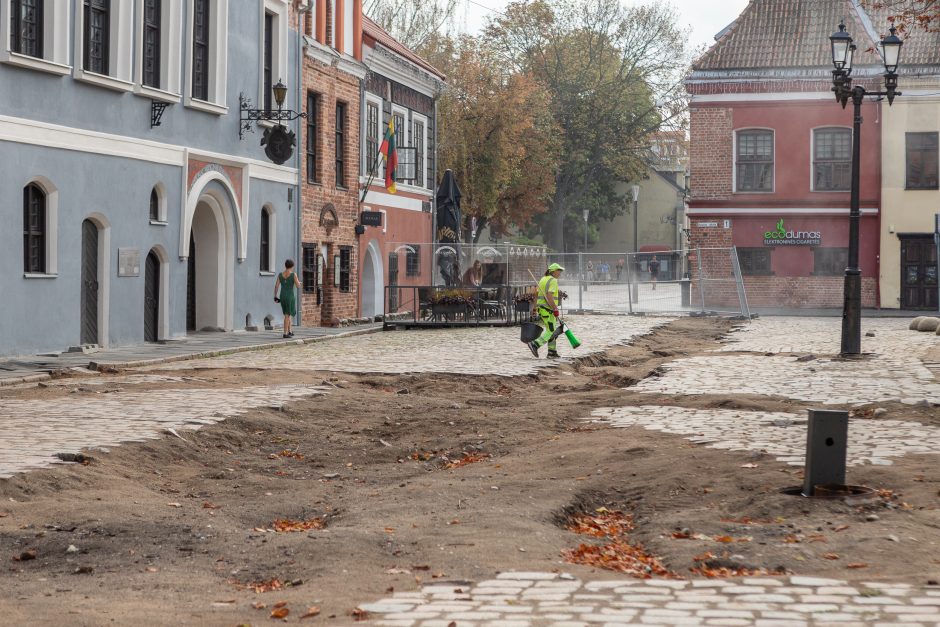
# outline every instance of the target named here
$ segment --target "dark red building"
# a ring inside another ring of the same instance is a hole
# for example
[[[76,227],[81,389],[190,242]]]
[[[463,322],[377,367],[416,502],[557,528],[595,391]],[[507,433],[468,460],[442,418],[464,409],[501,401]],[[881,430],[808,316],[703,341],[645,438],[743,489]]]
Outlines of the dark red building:
[[[751,307],[839,307],[842,303],[843,272],[847,264],[853,111],[839,107],[831,91],[831,58],[829,37],[844,16],[849,31],[865,36],[856,54],[855,73],[863,84],[868,76],[875,86],[883,70],[879,56],[866,48],[879,38],[866,18],[862,20],[850,0],[752,0],[735,22],[720,35],[715,44],[695,64],[686,86],[690,94],[690,159],[689,246],[694,257],[696,248],[736,246]],[[878,249],[881,182],[880,104],[868,101],[863,108],[866,134],[862,156],[860,251],[864,307],[877,306]],[[697,263],[689,264],[694,278]]]

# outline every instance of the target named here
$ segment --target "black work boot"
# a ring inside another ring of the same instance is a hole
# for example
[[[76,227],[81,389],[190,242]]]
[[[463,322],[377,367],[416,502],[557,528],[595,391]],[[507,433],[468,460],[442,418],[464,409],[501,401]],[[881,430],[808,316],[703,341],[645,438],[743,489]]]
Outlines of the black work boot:
[[[533,341],[527,344],[531,351],[533,355],[537,358],[539,358],[539,346]]]
[[[557,351],[553,349],[549,349],[547,354],[547,358],[559,358],[560,356]]]

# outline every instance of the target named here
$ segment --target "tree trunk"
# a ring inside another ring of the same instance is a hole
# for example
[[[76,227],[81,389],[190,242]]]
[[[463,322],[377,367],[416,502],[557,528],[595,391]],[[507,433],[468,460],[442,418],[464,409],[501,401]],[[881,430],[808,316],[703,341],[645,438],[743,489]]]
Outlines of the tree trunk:
[[[565,245],[565,218],[567,213],[565,204],[556,205],[551,208],[551,234],[549,243],[553,250],[560,252],[566,252]]]

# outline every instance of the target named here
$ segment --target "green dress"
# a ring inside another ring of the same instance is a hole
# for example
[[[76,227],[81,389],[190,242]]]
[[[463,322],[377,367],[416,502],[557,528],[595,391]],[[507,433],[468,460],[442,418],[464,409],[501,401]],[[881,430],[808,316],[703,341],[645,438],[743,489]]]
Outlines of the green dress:
[[[279,296],[283,314],[292,316],[296,316],[296,301],[295,278],[295,273],[292,271],[286,279],[281,272],[278,276],[280,287]]]

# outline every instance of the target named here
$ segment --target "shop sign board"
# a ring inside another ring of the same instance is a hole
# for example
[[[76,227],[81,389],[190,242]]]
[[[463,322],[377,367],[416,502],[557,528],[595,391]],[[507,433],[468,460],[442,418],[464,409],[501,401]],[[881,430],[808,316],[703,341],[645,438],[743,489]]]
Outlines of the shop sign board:
[[[764,246],[820,246],[822,242],[821,232],[817,231],[804,231],[789,229],[785,227],[783,217],[777,222],[775,230],[764,232]]]

